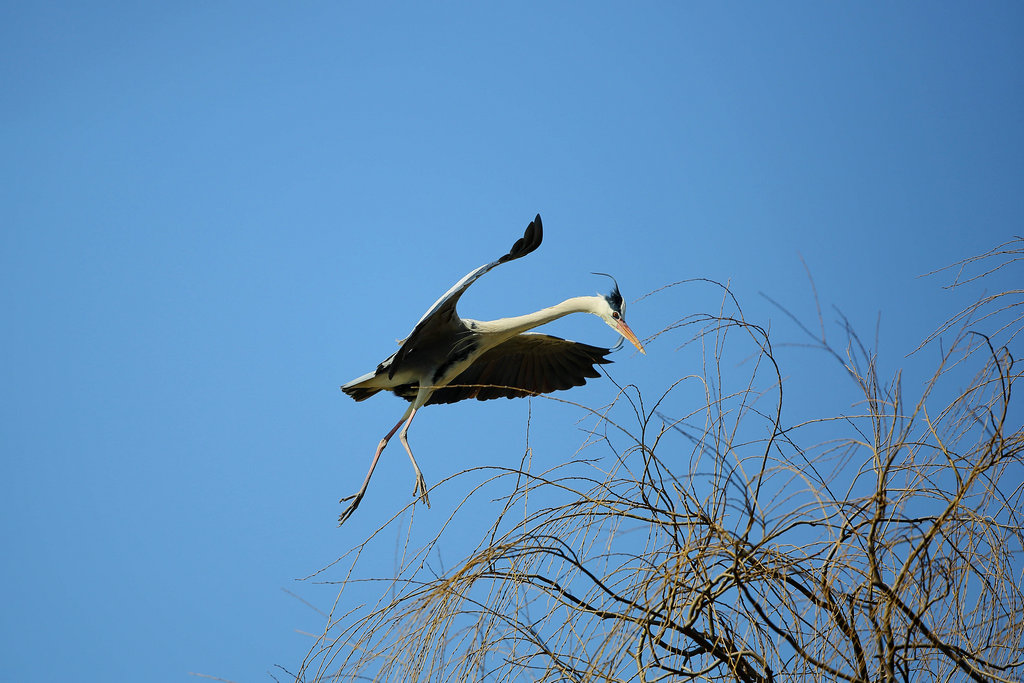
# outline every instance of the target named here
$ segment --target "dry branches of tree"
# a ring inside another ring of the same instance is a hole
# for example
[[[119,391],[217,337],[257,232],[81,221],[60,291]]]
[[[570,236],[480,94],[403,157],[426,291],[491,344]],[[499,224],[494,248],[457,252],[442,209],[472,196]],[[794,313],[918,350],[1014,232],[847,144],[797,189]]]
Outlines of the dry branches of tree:
[[[465,499],[494,509],[494,522],[476,547],[451,569],[434,573],[426,560],[446,531],[416,550],[403,550],[397,575],[384,581],[379,602],[347,611],[345,595],[368,588],[344,576],[338,602],[295,676],[297,680],[509,681],[530,680],[609,681],[1016,681],[1024,677],[1024,483],[1024,433],[1015,390],[1022,374],[1009,345],[1021,327],[1020,297],[1012,291],[987,296],[940,328],[945,343],[932,376],[919,390],[908,393],[899,374],[884,380],[877,359],[847,325],[841,347],[810,331],[810,344],[833,356],[859,397],[852,412],[795,423],[784,421],[785,382],[767,330],[748,321],[725,288],[721,311],[684,317],[659,334],[702,360],[700,371],[681,378],[650,402],[635,386],[623,386],[609,406],[587,411],[587,441],[572,461],[534,473],[529,444],[520,467],[488,467]],[[986,270],[1016,264],[1024,250],[1021,239],[958,265]],[[466,472],[443,484],[460,484]]]

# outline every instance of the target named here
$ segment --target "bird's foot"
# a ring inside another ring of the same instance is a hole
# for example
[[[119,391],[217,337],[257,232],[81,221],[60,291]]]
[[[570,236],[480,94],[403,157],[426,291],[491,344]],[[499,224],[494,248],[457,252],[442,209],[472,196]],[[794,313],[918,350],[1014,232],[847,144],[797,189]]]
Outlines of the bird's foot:
[[[352,501],[339,517],[339,521],[338,526],[340,527],[354,512],[360,503],[362,498],[362,493],[360,493],[345,497],[339,500],[339,503],[344,503],[347,501]]]
[[[414,492],[414,496],[419,496],[421,501],[426,504],[426,505],[429,510],[430,505],[426,483],[422,475],[418,473],[417,476]]]

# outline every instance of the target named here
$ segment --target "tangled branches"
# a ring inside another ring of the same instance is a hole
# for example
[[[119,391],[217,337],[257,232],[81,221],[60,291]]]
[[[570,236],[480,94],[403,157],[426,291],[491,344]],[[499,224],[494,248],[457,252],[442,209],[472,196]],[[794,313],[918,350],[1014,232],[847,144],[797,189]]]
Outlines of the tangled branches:
[[[1012,399],[1021,372],[1009,349],[970,328],[970,314],[996,315],[981,305],[955,321],[963,326],[916,399],[906,399],[899,375],[887,382],[879,377],[877,360],[848,327],[844,347],[836,350],[822,335],[812,342],[839,361],[860,398],[854,413],[790,424],[783,421],[783,377],[766,330],[746,320],[725,288],[721,311],[681,319],[660,334],[701,359],[701,372],[678,380],[649,405],[635,386],[622,387],[612,403],[588,414],[587,450],[603,450],[603,458],[577,457],[544,473],[531,472],[529,447],[519,468],[480,468],[489,476],[468,494],[466,502],[496,489],[502,492],[489,533],[454,569],[434,575],[424,560],[444,534],[407,556],[377,606],[331,616],[295,679],[305,681],[363,678],[379,680],[766,681],[1019,680],[1024,670],[1024,593],[1021,588],[1024,433]],[[977,371],[966,385],[949,381],[948,368],[970,361]],[[998,329],[1014,338],[1022,318]],[[745,358],[741,375],[730,371],[735,358]],[[1015,260],[1023,251],[1002,247]]]

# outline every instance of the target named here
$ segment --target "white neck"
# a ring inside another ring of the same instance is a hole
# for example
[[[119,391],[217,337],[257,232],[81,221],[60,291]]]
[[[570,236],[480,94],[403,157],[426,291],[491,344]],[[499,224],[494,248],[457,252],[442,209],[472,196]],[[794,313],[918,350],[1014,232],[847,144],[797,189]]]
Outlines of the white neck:
[[[603,298],[598,296],[582,296],[571,298],[553,306],[529,314],[490,321],[475,321],[479,332],[501,340],[507,339],[534,328],[573,313],[582,312],[598,314],[599,309],[598,304]]]

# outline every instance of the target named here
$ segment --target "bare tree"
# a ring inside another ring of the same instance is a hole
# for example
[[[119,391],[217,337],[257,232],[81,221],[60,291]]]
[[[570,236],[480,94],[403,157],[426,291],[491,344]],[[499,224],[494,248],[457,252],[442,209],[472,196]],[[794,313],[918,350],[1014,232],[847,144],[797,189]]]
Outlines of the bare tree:
[[[465,501],[502,490],[491,528],[475,549],[448,571],[433,573],[426,560],[445,534],[406,554],[378,603],[341,614],[340,599],[295,680],[510,680],[635,681],[683,680],[1014,681],[1024,674],[1024,594],[1021,589],[1024,547],[1024,431],[1012,393],[1022,373],[1010,350],[1024,315],[1020,289],[986,296],[948,321],[927,342],[947,342],[931,378],[909,399],[899,374],[883,380],[877,358],[844,320],[841,346],[801,325],[809,345],[834,357],[860,398],[852,413],[790,424],[783,419],[784,380],[767,330],[746,319],[725,287],[720,311],[685,317],[659,333],[702,360],[701,372],[682,377],[650,403],[634,386],[622,387],[614,401],[598,409],[585,408],[588,439],[573,459],[546,472],[532,472],[530,443],[519,468],[488,467]],[[960,264],[956,287],[1000,268],[1019,266],[1024,240],[1018,239]],[[691,410],[678,397],[683,387],[704,397]]]

